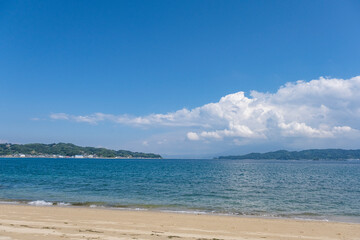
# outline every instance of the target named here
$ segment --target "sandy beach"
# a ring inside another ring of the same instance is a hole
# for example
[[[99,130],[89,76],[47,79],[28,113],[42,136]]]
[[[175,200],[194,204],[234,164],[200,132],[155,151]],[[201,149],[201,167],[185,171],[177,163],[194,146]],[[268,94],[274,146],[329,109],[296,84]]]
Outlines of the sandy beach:
[[[227,216],[186,214],[143,211],[131,211],[68,207],[42,207],[0,204],[0,240],[9,240],[22,239],[26,240],[59,239],[100,239],[109,240],[132,239],[193,239],[197,240],[234,239],[271,239],[275,240],[296,239],[318,240],[337,239],[349,239],[353,240],[360,239],[360,224],[313,221],[307,221],[280,219],[251,218]]]

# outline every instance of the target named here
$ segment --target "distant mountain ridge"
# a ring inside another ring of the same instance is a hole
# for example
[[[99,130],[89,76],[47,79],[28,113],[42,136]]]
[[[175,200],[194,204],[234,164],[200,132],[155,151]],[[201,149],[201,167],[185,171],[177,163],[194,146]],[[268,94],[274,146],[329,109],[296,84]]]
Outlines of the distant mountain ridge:
[[[324,159],[335,160],[356,159],[360,159],[360,150],[355,150],[333,149],[308,149],[310,150],[294,151],[281,150],[277,151],[264,153],[253,153],[242,155],[224,156],[220,156],[215,159],[265,159],[286,160],[302,160],[300,159],[309,160],[319,160]]]
[[[73,144],[69,143],[64,143],[42,144],[38,143],[26,144],[14,144],[6,143],[4,144],[0,144],[0,156],[11,156],[15,157],[21,155],[30,156],[45,156],[50,157],[54,155],[56,157],[72,157],[76,156],[89,157],[122,158],[162,158],[160,155],[151,153],[133,152],[125,150],[113,150],[104,148],[86,147],[77,146]]]

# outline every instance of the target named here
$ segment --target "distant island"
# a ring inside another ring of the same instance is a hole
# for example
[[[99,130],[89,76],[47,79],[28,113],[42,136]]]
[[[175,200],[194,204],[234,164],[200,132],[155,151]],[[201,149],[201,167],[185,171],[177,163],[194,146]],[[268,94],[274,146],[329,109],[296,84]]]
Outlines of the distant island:
[[[326,160],[324,159],[333,160],[359,159],[360,159],[360,150],[354,150],[332,149],[312,149],[308,150],[296,151],[291,151],[281,150],[272,152],[262,153],[252,153],[244,155],[232,156],[220,156],[215,159],[259,159],[257,160],[263,159],[268,160],[272,159],[277,160]]]
[[[0,144],[0,157],[38,157],[61,158],[71,157],[76,158],[163,158],[157,154],[149,153],[133,152],[125,150],[113,150],[104,148],[86,147],[77,146],[73,144],[69,143],[64,143],[42,144],[37,143],[29,144],[16,144],[7,143],[3,144]]]

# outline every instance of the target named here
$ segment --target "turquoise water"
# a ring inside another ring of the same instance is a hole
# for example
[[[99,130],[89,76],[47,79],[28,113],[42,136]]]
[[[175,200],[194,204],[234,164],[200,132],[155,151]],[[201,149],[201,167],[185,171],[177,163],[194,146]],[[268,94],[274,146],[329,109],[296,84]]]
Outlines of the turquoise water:
[[[33,159],[0,159],[0,200],[37,205],[57,204],[62,205],[76,205],[138,209],[151,209],[155,210],[244,215],[299,218],[360,222],[360,161],[317,161],[221,160],[179,160],[175,159],[157,160],[133,159],[129,160],[117,159]]]

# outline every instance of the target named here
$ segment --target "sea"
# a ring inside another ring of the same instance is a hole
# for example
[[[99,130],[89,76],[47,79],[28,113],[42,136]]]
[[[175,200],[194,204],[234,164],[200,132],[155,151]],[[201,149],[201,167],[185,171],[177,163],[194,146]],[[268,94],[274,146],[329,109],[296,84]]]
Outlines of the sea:
[[[360,160],[333,161],[323,160],[318,161],[304,160],[251,160],[177,159],[58,159],[36,158],[0,158],[0,204],[26,204],[40,206],[86,207],[136,210],[141,211],[156,211],[203,214],[212,214],[276,218],[287,218],[360,223]]]

